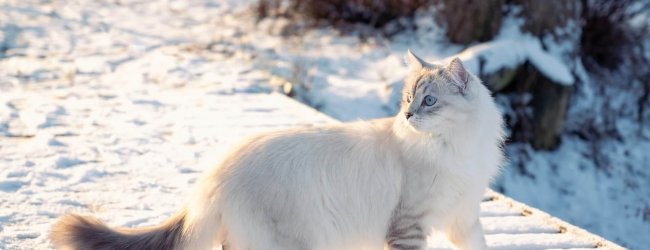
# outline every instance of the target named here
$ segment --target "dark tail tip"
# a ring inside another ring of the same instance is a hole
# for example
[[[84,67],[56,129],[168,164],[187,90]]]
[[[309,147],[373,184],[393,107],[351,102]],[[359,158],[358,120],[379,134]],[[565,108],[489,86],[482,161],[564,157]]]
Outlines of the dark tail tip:
[[[94,241],[100,240],[101,236],[111,235],[112,230],[96,219],[72,214],[68,214],[61,217],[54,225],[51,231],[50,238],[57,249],[89,249],[87,244],[91,238]]]
[[[108,227],[97,219],[71,214],[63,216],[53,225],[50,236],[51,241],[57,249],[81,250],[82,249],[95,249],[99,250],[108,249],[171,249],[175,249],[180,240],[183,220],[183,216],[177,216],[173,217],[167,222],[155,227],[136,229],[126,229],[114,230]]]

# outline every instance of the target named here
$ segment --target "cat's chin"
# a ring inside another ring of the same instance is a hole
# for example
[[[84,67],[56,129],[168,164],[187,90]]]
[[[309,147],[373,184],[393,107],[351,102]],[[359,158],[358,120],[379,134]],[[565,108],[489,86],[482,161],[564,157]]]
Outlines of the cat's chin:
[[[411,120],[407,121],[408,127],[411,132],[420,133],[430,133],[425,127],[421,122],[409,121]]]
[[[415,121],[407,120],[406,123],[409,131],[414,134],[418,136],[435,137],[440,136],[440,132],[441,133],[439,129],[435,129],[436,126],[431,124],[425,123],[421,120],[419,121]],[[426,122],[430,122],[432,121],[428,121]]]
[[[438,133],[434,133],[429,125],[430,124],[424,124],[422,120],[408,120],[401,118],[403,119],[398,119],[395,128],[397,133],[399,137],[404,138],[408,137],[412,139],[427,137],[431,137],[435,134],[440,134]]]

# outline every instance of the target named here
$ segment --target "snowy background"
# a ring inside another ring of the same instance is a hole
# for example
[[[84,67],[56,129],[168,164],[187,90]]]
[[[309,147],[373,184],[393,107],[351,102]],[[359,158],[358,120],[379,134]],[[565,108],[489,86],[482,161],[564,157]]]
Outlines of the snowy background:
[[[515,15],[506,15],[497,35],[489,41],[468,46],[450,43],[445,36],[445,29],[433,20],[435,8],[421,8],[410,21],[418,29],[406,29],[388,38],[363,27],[346,32],[326,26],[311,27],[283,17],[258,18],[255,11],[256,1],[144,1],[118,0],[94,1],[0,0],[0,248],[17,248],[28,241],[41,248],[47,248],[44,232],[55,217],[65,211],[89,211],[127,226],[157,222],[166,215],[132,222],[128,217],[115,217],[103,207],[117,204],[155,210],[156,206],[175,207],[188,189],[171,187],[188,186],[217,149],[216,133],[207,128],[235,128],[234,117],[210,118],[210,110],[231,108],[245,116],[266,110],[262,101],[255,110],[241,110],[228,105],[230,99],[257,93],[283,92],[341,121],[349,121],[389,116],[395,114],[400,82],[406,72],[403,56],[408,47],[429,61],[437,61],[458,55],[474,73],[482,62],[487,72],[529,62],[547,77],[572,88],[560,143],[554,150],[538,151],[525,142],[514,142],[506,146],[509,160],[501,178],[493,183],[494,189],[632,249],[642,249],[650,245],[650,131],[647,97],[639,87],[646,83],[630,77],[628,68],[607,75],[586,71],[578,59],[566,56],[572,45],[551,41],[542,41],[520,30],[523,21]],[[516,105],[527,102],[531,97],[508,93],[495,96],[510,124],[517,116]],[[154,173],[149,178],[113,183],[114,179],[124,180],[126,172]],[[111,192],[111,185],[125,185],[139,195]],[[40,204],[50,204],[40,209],[27,209]],[[257,102],[253,95],[245,102]],[[243,132],[231,134],[234,139]],[[649,40],[639,41],[650,46]]]

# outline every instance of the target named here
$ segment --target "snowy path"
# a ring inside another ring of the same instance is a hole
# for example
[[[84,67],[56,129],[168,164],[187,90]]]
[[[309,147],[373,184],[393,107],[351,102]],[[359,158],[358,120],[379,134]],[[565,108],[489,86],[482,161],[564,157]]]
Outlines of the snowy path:
[[[110,98],[100,97],[82,100],[39,98],[39,104],[20,104],[33,108],[35,114],[44,114],[36,134],[32,137],[3,137],[1,142],[0,199],[0,249],[30,249],[47,247],[46,233],[54,218],[65,212],[92,213],[114,225],[139,226],[156,223],[173,212],[182,202],[197,175],[216,161],[218,154],[222,153],[235,141],[253,133],[280,128],[332,122],[332,119],[287,98],[274,94],[246,94],[226,95],[202,91],[175,90],[166,92],[147,93],[126,98],[119,96]],[[11,103],[28,102],[34,98],[10,101]]]
[[[249,134],[269,129],[322,122],[330,119],[290,100],[267,94],[268,79],[250,62],[250,55],[236,48],[237,37],[241,35],[233,12],[245,1],[52,1],[0,1],[0,249],[48,249],[46,233],[55,217],[65,212],[91,212],[115,225],[132,226],[154,224],[177,208],[199,173],[213,164],[218,156],[231,142]]]

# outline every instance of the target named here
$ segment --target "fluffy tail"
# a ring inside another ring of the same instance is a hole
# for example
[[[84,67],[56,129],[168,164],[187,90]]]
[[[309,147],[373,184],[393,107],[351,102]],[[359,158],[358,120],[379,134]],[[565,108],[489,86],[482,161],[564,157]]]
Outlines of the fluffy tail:
[[[103,223],[96,219],[72,214],[62,216],[53,227],[51,233],[50,237],[52,241],[57,249],[69,249],[73,250],[86,249],[106,250],[110,249],[133,250],[148,250],[146,249],[166,250],[181,249],[183,242],[182,236],[183,232],[183,226],[186,213],[180,212],[158,226],[132,229],[128,228],[112,229],[108,227]]]

